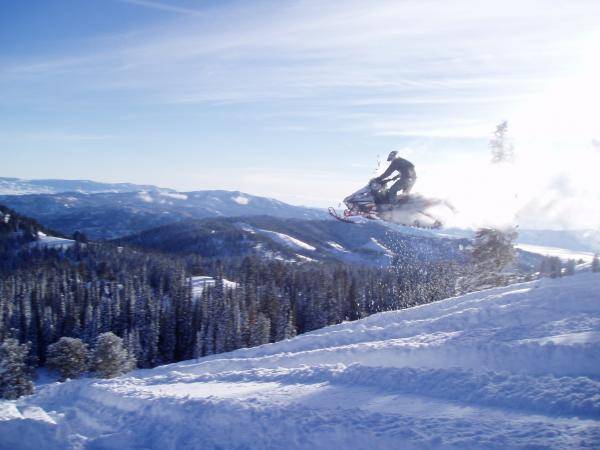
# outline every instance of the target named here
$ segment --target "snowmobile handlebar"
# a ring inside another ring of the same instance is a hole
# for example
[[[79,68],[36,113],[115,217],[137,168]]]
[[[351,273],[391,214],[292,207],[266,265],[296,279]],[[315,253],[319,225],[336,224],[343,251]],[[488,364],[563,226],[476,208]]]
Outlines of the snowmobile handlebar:
[[[394,181],[401,177],[399,176],[401,175],[397,175],[397,176],[383,180],[379,180],[377,181],[383,185],[384,185],[392,181]]]

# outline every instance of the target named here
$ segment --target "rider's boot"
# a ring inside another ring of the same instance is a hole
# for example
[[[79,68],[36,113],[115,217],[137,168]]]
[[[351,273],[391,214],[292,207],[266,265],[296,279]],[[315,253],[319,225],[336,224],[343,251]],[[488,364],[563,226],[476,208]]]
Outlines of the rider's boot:
[[[392,205],[396,203],[398,200],[398,193],[396,192],[390,192],[390,190],[387,194],[387,202]]]

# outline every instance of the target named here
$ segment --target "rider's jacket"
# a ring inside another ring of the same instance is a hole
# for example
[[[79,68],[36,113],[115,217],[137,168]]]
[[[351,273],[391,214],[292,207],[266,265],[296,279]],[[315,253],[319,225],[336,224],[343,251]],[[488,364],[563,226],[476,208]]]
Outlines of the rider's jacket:
[[[416,173],[414,165],[409,161],[401,157],[397,157],[392,160],[389,167],[383,174],[378,177],[378,179],[382,180],[388,177],[395,171],[399,172],[401,175],[401,179],[405,180],[410,178],[411,179],[416,179]]]

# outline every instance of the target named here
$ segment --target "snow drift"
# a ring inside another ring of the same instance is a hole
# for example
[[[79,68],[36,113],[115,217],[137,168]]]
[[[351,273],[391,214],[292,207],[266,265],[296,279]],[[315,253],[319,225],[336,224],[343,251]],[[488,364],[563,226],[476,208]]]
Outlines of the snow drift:
[[[0,448],[66,448],[255,449],[344,448],[367,449],[379,448],[426,449],[600,448],[600,275],[584,273],[558,280],[546,279],[462,296],[415,308],[375,315],[359,321],[332,326],[286,341],[132,373],[113,380],[86,379],[44,385],[32,396],[0,404]]]

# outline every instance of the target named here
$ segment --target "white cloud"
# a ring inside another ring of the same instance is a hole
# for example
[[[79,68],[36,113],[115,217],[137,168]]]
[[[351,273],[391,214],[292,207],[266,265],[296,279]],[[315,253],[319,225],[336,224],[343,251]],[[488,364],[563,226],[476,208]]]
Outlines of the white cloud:
[[[173,103],[248,102],[309,98],[326,108],[326,103],[350,99],[362,107],[378,94],[381,99],[394,98],[397,105],[406,102],[445,103],[449,97],[465,99],[469,104],[503,96],[527,95],[537,79],[546,79],[557,58],[568,60],[573,29],[592,27],[592,19],[578,14],[575,8],[539,8],[536,2],[520,2],[495,6],[489,2],[484,5],[470,1],[447,3],[416,1],[347,2],[344,8],[320,2],[302,1],[248,6],[213,8],[198,17],[185,17],[176,23],[121,39],[111,52],[102,48],[95,61],[84,57],[25,64],[21,69],[44,76],[55,72],[68,83],[71,76],[93,68],[86,82],[91,88],[130,90],[148,93],[153,101]],[[170,4],[141,0],[128,0],[136,4],[193,12]],[[539,25],[533,28],[527,17]],[[225,18],[230,26],[221,26]]]
[[[18,142],[75,142],[100,141],[116,139],[117,136],[105,134],[84,133],[63,131],[46,131],[19,133],[4,132],[0,132],[0,142],[9,142],[13,143]]]
[[[120,0],[122,2],[157,10],[176,13],[188,15],[196,15],[201,13],[197,10],[178,6],[172,4],[146,0]]]

